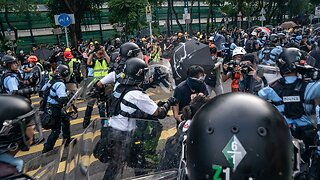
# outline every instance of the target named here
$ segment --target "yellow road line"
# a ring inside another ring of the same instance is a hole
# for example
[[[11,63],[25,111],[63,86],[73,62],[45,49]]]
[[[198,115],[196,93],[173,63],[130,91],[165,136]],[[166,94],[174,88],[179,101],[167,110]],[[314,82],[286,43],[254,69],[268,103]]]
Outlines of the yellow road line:
[[[160,137],[159,140],[164,140],[168,139],[168,138],[173,136],[176,132],[176,128],[171,128],[162,132]],[[88,162],[89,160],[89,164],[91,164],[97,161],[99,159],[97,159],[91,154],[90,158],[88,155],[82,156],[82,159],[79,161]],[[64,172],[66,164],[66,161],[63,161],[59,163],[58,172],[56,173],[60,173]],[[71,163],[69,171],[73,170],[74,166],[74,163],[71,162]],[[100,137],[100,131],[96,133],[95,137],[99,135]],[[86,165],[88,165],[87,162]]]
[[[31,146],[29,151],[19,151],[16,155],[15,157],[19,157],[27,155],[38,152],[42,151],[42,150],[44,146],[43,144],[38,144],[40,145]],[[56,147],[61,146],[63,139],[58,139],[56,142],[54,147]],[[80,136],[82,134],[77,134],[73,136],[72,137],[72,138],[76,138]]]
[[[33,97],[32,95],[30,99],[34,99],[41,98],[37,95],[33,95]]]

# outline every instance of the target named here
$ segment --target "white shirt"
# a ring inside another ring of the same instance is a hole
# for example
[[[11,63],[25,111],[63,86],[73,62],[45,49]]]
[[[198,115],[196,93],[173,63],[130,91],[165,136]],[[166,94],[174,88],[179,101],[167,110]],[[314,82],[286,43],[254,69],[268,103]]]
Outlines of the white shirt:
[[[150,115],[154,114],[158,107],[157,105],[148,95],[141,91],[137,90],[132,90],[127,93],[124,97],[125,100],[134,104],[142,111]],[[110,117],[109,125],[113,128],[123,131],[130,131],[134,129],[135,129],[135,119],[130,118],[130,119],[121,115],[116,115],[118,116],[114,116]],[[130,114],[131,114],[136,111],[136,110],[128,106],[125,106],[122,102],[120,105],[121,110]]]
[[[104,77],[100,80],[101,83],[105,85],[106,84],[115,83],[116,77],[115,71],[113,71],[109,73]]]

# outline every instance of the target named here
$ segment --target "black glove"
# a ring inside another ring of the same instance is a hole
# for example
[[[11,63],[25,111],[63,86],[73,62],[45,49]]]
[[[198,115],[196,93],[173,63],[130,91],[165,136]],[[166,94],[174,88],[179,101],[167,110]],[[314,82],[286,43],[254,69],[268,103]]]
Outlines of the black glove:
[[[170,106],[174,106],[178,104],[178,102],[176,98],[172,97],[171,96],[168,100],[168,102]]]

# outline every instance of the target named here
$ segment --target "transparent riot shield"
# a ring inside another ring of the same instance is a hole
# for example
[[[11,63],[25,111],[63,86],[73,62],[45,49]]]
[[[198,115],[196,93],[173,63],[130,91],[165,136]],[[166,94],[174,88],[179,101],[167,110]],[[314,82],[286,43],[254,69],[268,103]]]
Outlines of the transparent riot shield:
[[[97,79],[93,77],[89,77],[87,78],[81,82],[80,86],[78,87],[81,87],[81,90],[78,95],[79,98],[84,100],[89,98],[88,97],[88,96],[92,90],[95,84],[97,83],[98,79]]]
[[[73,140],[69,145],[69,149],[67,157],[65,169],[64,174],[64,179],[67,180],[75,180],[90,179],[89,176],[89,169],[92,163],[92,159],[91,157],[93,153],[93,143],[95,132],[98,133],[100,132],[100,128],[96,128],[97,123],[101,121],[97,120],[93,120],[90,124],[78,138]]]
[[[93,179],[177,179],[177,170],[181,156],[179,152],[179,136],[175,134],[175,123],[160,122],[153,120],[130,120],[132,128],[127,131],[122,131],[109,127],[101,126],[101,119],[96,119],[87,127],[80,137],[70,143],[69,148],[64,175],[64,180]]]
[[[160,87],[166,93],[171,93],[172,89],[176,88],[175,87],[172,69],[169,61],[165,59],[162,59],[158,61],[160,62],[150,64],[148,67],[149,70],[146,78],[144,79],[149,79],[151,78],[156,81],[156,85]]]
[[[179,135],[175,135],[175,124],[173,123],[169,126],[167,122],[160,122],[156,120],[130,120],[131,128],[126,131],[121,131],[111,127],[101,127],[101,123],[99,121],[94,125],[93,146],[87,149],[93,149],[93,154],[90,158],[90,164],[87,172],[90,179],[177,179],[177,169],[182,155],[179,153],[180,147]]]
[[[274,66],[263,65],[259,64],[257,67],[257,71],[258,75],[262,77],[263,76],[265,77],[268,83],[269,84],[270,84],[281,78],[281,76],[280,71],[278,67]]]
[[[64,144],[62,144],[59,148],[55,148],[55,149],[49,152],[32,159],[29,161],[25,163],[23,172],[33,178],[33,179],[46,180],[52,179],[53,180],[56,178],[58,168],[63,154],[64,148]]]

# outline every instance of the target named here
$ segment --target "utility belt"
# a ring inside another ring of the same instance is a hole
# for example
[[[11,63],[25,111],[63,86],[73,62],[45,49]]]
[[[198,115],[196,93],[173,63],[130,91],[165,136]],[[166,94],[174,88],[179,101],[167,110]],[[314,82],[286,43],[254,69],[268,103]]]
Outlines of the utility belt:
[[[63,107],[59,104],[53,104],[47,103],[46,106],[48,109],[53,108],[61,108]]]

